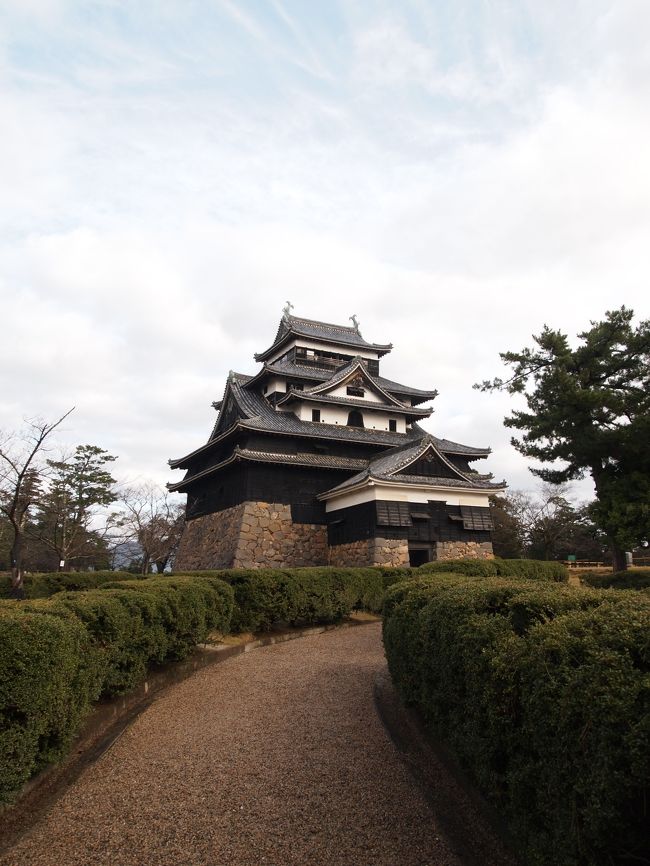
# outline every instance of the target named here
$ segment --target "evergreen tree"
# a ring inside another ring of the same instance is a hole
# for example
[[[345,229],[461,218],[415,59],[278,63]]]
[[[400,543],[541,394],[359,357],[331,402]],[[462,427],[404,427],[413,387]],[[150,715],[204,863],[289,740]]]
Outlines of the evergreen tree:
[[[105,553],[105,547],[93,523],[98,507],[106,506],[115,501],[116,495],[114,490],[115,480],[105,466],[118,459],[99,447],[90,445],[77,446],[72,456],[57,461],[48,460],[50,482],[47,490],[38,503],[38,516],[32,532],[39,541],[56,554],[58,567],[62,570],[75,558],[91,558]]]
[[[501,359],[513,369],[511,377],[505,380],[498,378],[475,386],[485,391],[500,390],[525,396],[528,411],[516,410],[504,421],[507,426],[523,432],[522,438],[513,438],[512,443],[519,452],[551,467],[530,469],[534,474],[551,483],[563,483],[590,474],[595,484],[596,500],[591,510],[593,518],[606,535],[613,554],[614,568],[626,568],[624,551],[650,538],[650,322],[644,321],[636,327],[632,326],[633,311],[622,308],[608,313],[603,321],[591,323],[590,329],[579,334],[580,345],[573,350],[565,334],[545,326],[541,334],[535,337],[535,347],[501,354]]]

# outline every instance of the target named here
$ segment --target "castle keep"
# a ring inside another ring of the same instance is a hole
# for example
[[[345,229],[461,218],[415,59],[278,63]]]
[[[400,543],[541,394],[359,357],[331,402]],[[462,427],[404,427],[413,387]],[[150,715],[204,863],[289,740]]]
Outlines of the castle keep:
[[[489,450],[440,439],[424,431],[417,422],[429,417],[433,409],[424,405],[438,394],[391,381],[380,374],[380,365],[393,346],[368,342],[362,337],[355,316],[351,328],[295,317],[287,304],[272,346],[254,357],[262,366],[254,376],[230,372],[222,400],[213,404],[219,415],[207,443],[182,458],[170,461],[171,468],[187,470],[183,480],[169,486],[171,490],[187,493],[186,526],[176,562],[176,569],[326,565],[417,565],[433,559],[492,556],[488,496],[505,488],[472,469],[473,462],[488,456]]]

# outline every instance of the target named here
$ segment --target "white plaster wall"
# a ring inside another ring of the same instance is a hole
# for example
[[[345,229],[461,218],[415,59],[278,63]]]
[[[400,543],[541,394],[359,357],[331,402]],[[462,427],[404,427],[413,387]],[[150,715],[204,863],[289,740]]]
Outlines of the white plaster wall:
[[[371,389],[365,385],[364,386],[365,394],[363,398],[356,397],[354,398],[366,402],[383,403],[385,399],[377,394]],[[348,383],[343,383],[327,393],[332,396],[341,397],[349,397],[347,391]],[[355,374],[350,378],[353,378]]]
[[[300,338],[291,341],[274,354],[267,359],[267,363],[271,363],[288,352],[290,348],[297,346],[309,349],[327,351],[339,354],[349,355],[353,357],[358,356],[369,359],[379,359],[378,352],[364,349],[354,346],[344,346],[335,344],[331,344],[324,341],[312,341]]]
[[[305,400],[294,402],[296,415],[303,421],[312,421],[312,409],[319,409],[321,413],[321,423],[346,426],[349,414],[355,407],[340,406],[317,402],[309,402]],[[397,420],[397,432],[406,433],[406,425],[404,417],[382,411],[360,409],[364,418],[365,429],[373,429],[385,431],[389,431],[389,420]]]
[[[286,393],[286,379],[279,377],[271,377],[267,382],[267,389],[266,393],[269,395],[276,392]]]
[[[445,487],[430,487],[419,489],[389,485],[374,484],[360,490],[341,495],[335,499],[326,502],[326,512],[334,511],[373,500],[396,501],[419,503],[425,504],[430,500],[442,501],[449,505],[464,505],[482,507],[489,507],[489,498],[486,492],[478,491],[455,490]]]

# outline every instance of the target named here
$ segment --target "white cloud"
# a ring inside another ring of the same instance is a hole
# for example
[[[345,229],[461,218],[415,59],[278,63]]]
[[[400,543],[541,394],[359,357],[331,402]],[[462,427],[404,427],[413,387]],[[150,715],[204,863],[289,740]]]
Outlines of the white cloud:
[[[621,302],[648,316],[650,164],[647,101],[650,67],[641,34],[650,17],[645,4],[527,4],[477,3],[388,5],[388,12],[372,15],[364,4],[345,4],[345,24],[329,21],[329,32],[292,4],[275,2],[265,19],[246,4],[165,4],[157,18],[150,7],[94,3],[93,14],[81,19],[74,4],[34,4],[34,21],[14,10],[23,46],[33,40],[35,57],[21,55],[4,26],[0,91],[7,132],[0,138],[0,291],[3,297],[2,370],[12,370],[0,398],[0,426],[14,427],[22,415],[56,415],[74,403],[79,407],[68,423],[70,442],[93,441],[120,455],[120,472],[166,479],[166,459],[191,449],[208,435],[228,369],[253,370],[252,354],[269,345],[286,298],[301,315],[344,322],[356,312],[369,339],[396,343],[384,366],[386,376],[441,390],[428,428],[450,438],[495,448],[489,468],[519,488],[530,484],[525,462],[512,450],[501,420],[511,407],[509,397],[474,393],[472,382],[499,374],[498,351],[522,347],[547,322],[573,333]],[[39,26],[52,30],[52,66],[41,62]]]

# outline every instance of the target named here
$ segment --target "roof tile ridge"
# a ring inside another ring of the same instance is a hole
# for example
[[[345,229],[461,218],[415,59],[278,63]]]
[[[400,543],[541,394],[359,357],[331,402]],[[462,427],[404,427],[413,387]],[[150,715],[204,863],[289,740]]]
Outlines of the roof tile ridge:
[[[449,468],[459,475],[461,479],[471,483],[471,479],[467,477],[465,473],[449,461],[436,445],[436,437],[427,431],[424,436],[416,443],[411,446],[417,453],[411,458],[401,461],[387,473],[393,475],[417,461],[426,451],[428,448],[432,448],[435,452]]]
[[[302,393],[310,393],[314,394],[325,389],[329,386],[336,385],[357,369],[370,381],[379,392],[395,404],[400,407],[409,408],[396,397],[390,393],[379,384],[364,364],[364,359],[359,355],[355,355],[347,364],[335,371],[332,377],[316,385],[309,389],[303,389]]]
[[[313,320],[302,317],[290,316],[289,319],[290,323],[296,322],[309,325],[317,325],[324,328],[354,334],[360,336],[358,331],[354,327],[350,326],[341,325],[334,323],[325,322],[320,320]]]

